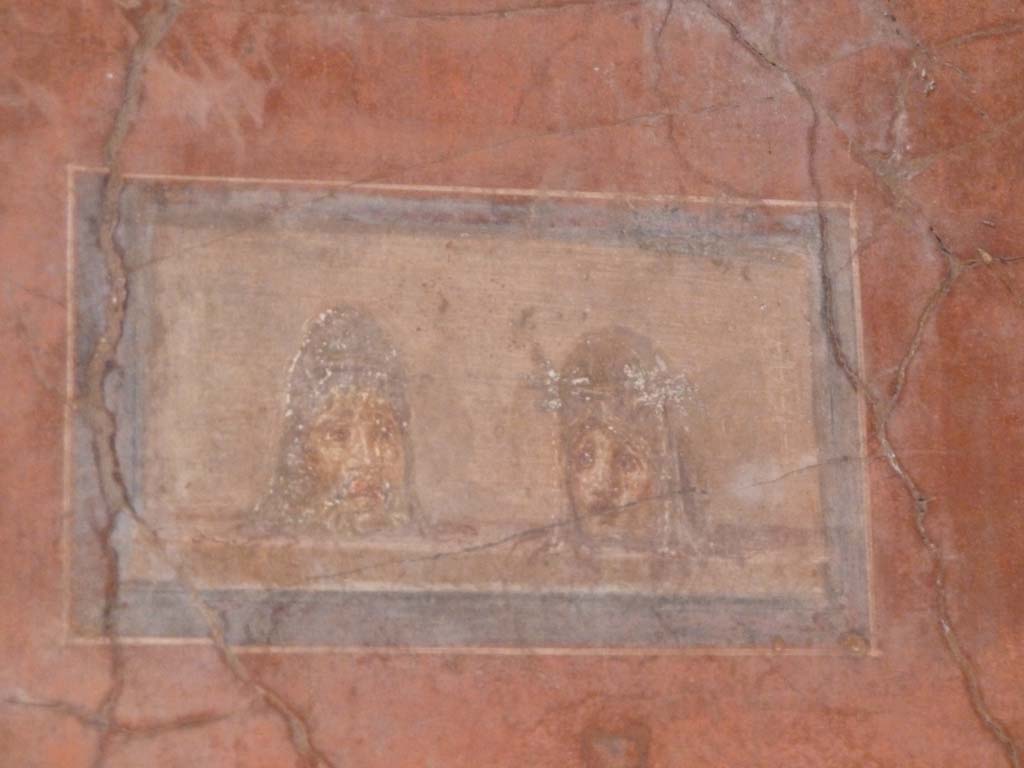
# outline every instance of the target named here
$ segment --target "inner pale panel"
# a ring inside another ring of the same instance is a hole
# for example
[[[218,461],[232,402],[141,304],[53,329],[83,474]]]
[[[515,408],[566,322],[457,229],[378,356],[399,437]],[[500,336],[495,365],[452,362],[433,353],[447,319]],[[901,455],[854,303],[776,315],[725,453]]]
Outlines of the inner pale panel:
[[[696,253],[553,241],[347,233],[201,231],[163,226],[155,229],[148,261],[134,271],[133,288],[146,295],[147,317],[138,317],[141,367],[140,507],[168,540],[174,540],[200,582],[213,585],[278,585],[418,588],[645,590],[731,596],[819,594],[823,586],[825,554],[812,397],[811,279],[807,252],[762,249],[739,241]],[[245,541],[234,534],[267,490],[275,467],[288,387],[288,371],[310,321],[330,307],[355,306],[372,315],[393,343],[406,375],[414,490],[423,514],[445,535],[338,540]],[[686,460],[701,495],[709,544],[698,554],[600,553],[583,561],[542,534],[569,515],[561,452],[559,412],[548,385],[582,334],[618,325],[649,338],[673,377],[684,376],[691,386],[675,405],[685,412]],[[129,577],[158,577],[162,571],[141,544],[132,547]],[[538,536],[515,536],[538,527]]]

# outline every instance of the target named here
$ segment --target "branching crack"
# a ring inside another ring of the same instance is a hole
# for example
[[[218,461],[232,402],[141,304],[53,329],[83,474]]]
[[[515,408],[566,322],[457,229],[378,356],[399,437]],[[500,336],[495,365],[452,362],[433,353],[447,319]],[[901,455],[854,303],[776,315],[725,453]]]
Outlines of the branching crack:
[[[651,495],[606,509],[585,512],[575,517],[562,518],[548,523],[519,529],[498,537],[428,554],[387,558],[346,570],[316,574],[302,581],[306,583],[326,581],[337,581],[363,575],[380,569],[439,561],[495,549],[511,544],[515,547],[528,542],[542,540],[547,537],[557,535],[578,525],[582,518],[615,515],[637,506],[665,501],[695,492],[692,488],[671,489],[664,493]]]
[[[284,722],[292,745],[305,767],[335,766],[313,741],[310,726],[282,696],[254,676],[226,643],[220,617],[202,600],[194,585],[150,524],[137,512],[127,491],[116,445],[117,426],[115,412],[107,405],[106,392],[109,376],[118,368],[117,355],[124,328],[129,289],[125,255],[115,237],[124,182],[121,151],[138,114],[146,65],[173,23],[180,9],[180,0],[158,0],[151,5],[144,18],[138,38],[129,55],[122,100],[105,147],[105,159],[108,169],[103,190],[99,226],[99,242],[107,272],[109,295],[104,329],[88,364],[86,384],[78,404],[92,432],[92,444],[106,516],[94,527],[105,559],[103,629],[110,646],[111,682],[96,711],[83,720],[99,731],[98,746],[92,762],[93,768],[100,768],[105,763],[112,741],[120,729],[115,713],[125,685],[123,650],[118,638],[117,615],[121,567],[112,538],[120,520],[126,515],[143,535],[144,542],[172,568],[204,621],[218,655],[232,675]],[[69,716],[84,715],[75,709],[60,709]]]
[[[893,445],[888,432],[889,422],[904,392],[911,367],[921,348],[926,333],[942,302],[949,294],[958,278],[968,270],[985,263],[984,257],[969,261],[960,260],[946,245],[933,227],[928,227],[937,249],[946,262],[945,274],[926,302],[918,317],[910,342],[898,365],[889,391],[884,396],[875,391],[858,371],[843,348],[837,326],[834,293],[829,264],[830,251],[828,231],[829,222],[823,207],[824,197],[818,167],[818,140],[821,123],[818,106],[810,89],[789,70],[745,36],[739,26],[707,0],[695,0],[728,29],[734,40],[764,66],[781,73],[807,106],[811,117],[807,132],[808,176],[817,206],[824,322],[834,360],[852,386],[864,399],[871,414],[875,435],[883,457],[903,485],[913,504],[913,522],[919,540],[931,563],[933,578],[933,596],[938,627],[947,649],[963,680],[971,706],[983,727],[999,743],[1011,768],[1021,768],[1020,748],[1009,730],[994,714],[986,699],[978,672],[961,642],[954,626],[949,604],[945,563],[940,547],[927,528],[927,516],[930,499],[911,474]]]
[[[652,46],[655,62],[655,76],[652,90],[661,98],[663,103],[665,100],[661,93],[661,85],[664,65],[663,56],[662,42],[665,30],[673,13],[675,0],[666,0],[665,5],[665,9],[654,32]]]
[[[97,709],[90,712],[66,703],[27,699],[7,700],[8,704],[49,708],[96,730],[100,736],[93,766],[99,768],[105,761],[111,739],[128,728],[114,716],[125,685],[122,648],[117,638],[117,608],[121,568],[112,537],[120,519],[127,515],[159,555],[172,566],[206,624],[217,653],[231,674],[283,720],[298,756],[309,768],[334,765],[313,742],[309,725],[279,694],[253,676],[226,642],[222,620],[204,600],[151,525],[138,514],[127,492],[116,448],[116,416],[104,397],[108,379],[117,367],[117,354],[123,332],[128,289],[128,270],[115,236],[124,181],[120,152],[137,116],[142,93],[142,80],[147,61],[171,27],[179,9],[179,0],[157,0],[144,18],[139,38],[130,54],[122,99],[105,151],[109,171],[104,188],[100,220],[100,244],[107,268],[110,294],[105,328],[89,363],[85,390],[79,404],[92,431],[94,455],[107,512],[95,528],[106,559],[103,624],[110,641],[111,682]],[[947,648],[962,677],[972,707],[983,727],[1001,746],[1012,768],[1021,768],[1020,749],[1005,725],[994,716],[985,697],[978,673],[962,644],[951,619],[943,555],[927,526],[929,499],[905,466],[889,437],[888,424],[904,392],[910,371],[938,309],[963,273],[985,260],[963,261],[950,252],[933,228],[932,233],[937,248],[946,260],[947,270],[920,313],[913,334],[888,391],[882,395],[867,383],[844,350],[836,324],[833,289],[829,266],[829,238],[817,157],[821,119],[816,99],[805,84],[744,34],[741,28],[708,0],[694,0],[728,31],[733,40],[762,65],[781,74],[808,107],[811,117],[807,132],[809,182],[817,203],[824,322],[835,362],[868,405],[881,454],[913,500],[915,530],[932,564],[935,608],[939,629]],[[673,6],[670,0],[656,35],[657,49]],[[199,713],[180,725],[213,721],[214,713]],[[610,125],[671,116],[659,112],[630,118]],[[632,3],[570,2],[553,7]],[[151,724],[153,732],[179,721]],[[460,155],[448,155],[429,164],[451,161]],[[513,139],[486,148],[491,150],[522,139]],[[497,546],[513,539],[509,537],[486,545]],[[519,538],[535,531],[516,533]]]
[[[499,7],[480,10],[454,11],[437,11],[395,14],[396,18],[415,20],[427,20],[440,21],[491,18],[502,19],[522,15],[532,15],[579,9],[592,9],[604,7],[635,6],[642,4],[645,0],[567,0],[557,3],[538,3],[519,6]]]
[[[103,717],[96,711],[71,702],[53,699],[43,699],[27,696],[19,692],[0,698],[0,702],[8,706],[46,711],[75,720],[83,727],[103,733],[108,734],[108,738],[136,739],[157,737],[166,733],[203,727],[221,722],[233,716],[235,712],[218,712],[205,710],[193,712],[167,719],[155,720],[126,720],[117,718],[107,719]]]
[[[752,488],[776,483],[811,470],[833,465],[854,462],[862,462],[880,458],[877,456],[862,456],[853,455],[849,456],[841,456],[811,463],[800,466],[776,476],[751,483],[749,485],[741,486],[741,488]]]

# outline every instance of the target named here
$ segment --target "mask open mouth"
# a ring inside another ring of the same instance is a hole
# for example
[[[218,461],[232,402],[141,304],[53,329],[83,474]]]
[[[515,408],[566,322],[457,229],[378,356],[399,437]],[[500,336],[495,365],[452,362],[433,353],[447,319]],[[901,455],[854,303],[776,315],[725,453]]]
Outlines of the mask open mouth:
[[[616,521],[631,508],[633,504],[620,505],[607,502],[596,502],[589,505],[586,510],[586,515],[599,523],[608,523]]]
[[[359,470],[345,473],[335,485],[331,497],[336,503],[355,502],[385,502],[390,494],[390,483],[384,480],[380,472],[376,470]]]

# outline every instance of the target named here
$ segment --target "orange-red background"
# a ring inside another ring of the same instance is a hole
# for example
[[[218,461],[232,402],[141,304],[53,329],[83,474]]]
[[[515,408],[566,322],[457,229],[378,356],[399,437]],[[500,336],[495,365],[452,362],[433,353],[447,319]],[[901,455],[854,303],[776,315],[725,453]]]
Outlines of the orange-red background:
[[[714,15],[701,2],[558,2],[554,0],[394,0],[372,3],[314,0],[188,2],[147,66],[140,114],[123,152],[124,169],[131,172],[323,179],[813,200],[809,173],[811,109],[789,78],[805,86],[820,116],[814,153],[823,198],[857,203],[867,379],[885,388],[945,267],[932,230],[963,260],[989,252],[993,263],[965,272],[930,323],[890,430],[893,442],[932,502],[928,526],[942,546],[953,617],[995,712],[1016,736],[1024,735],[1024,512],[1022,508],[1024,267],[1010,260],[1024,256],[1024,87],[1024,14],[1018,2],[722,0]],[[244,656],[245,664],[303,714],[318,745],[340,766],[576,766],[601,764],[594,740],[618,733],[649,766],[948,766],[1009,764],[998,744],[981,725],[938,631],[930,560],[918,540],[905,488],[881,461],[869,461],[877,657],[724,656],[560,657],[325,653]],[[110,669],[106,648],[63,646],[61,550],[66,164],[103,164],[102,148],[121,98],[127,57],[145,8],[125,9],[110,0],[13,0],[0,8],[0,336],[0,697],[60,700],[92,709],[108,689]],[[199,711],[227,715],[218,722],[166,732],[116,735],[107,766],[287,766],[297,761],[283,721],[251,700],[208,646],[128,648],[118,721],[139,724]],[[93,761],[98,730],[58,711],[0,703],[0,765],[87,766]]]

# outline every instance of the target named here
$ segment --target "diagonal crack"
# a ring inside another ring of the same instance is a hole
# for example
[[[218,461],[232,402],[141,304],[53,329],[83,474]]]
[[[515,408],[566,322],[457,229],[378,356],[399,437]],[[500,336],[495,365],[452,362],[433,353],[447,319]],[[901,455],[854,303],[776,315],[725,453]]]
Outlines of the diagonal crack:
[[[115,734],[113,726],[114,716],[125,685],[123,649],[117,638],[117,607],[119,595],[120,563],[112,539],[122,512],[130,507],[115,449],[116,424],[113,412],[106,407],[105,388],[108,375],[115,367],[117,350],[123,331],[124,307],[127,296],[127,282],[114,238],[123,179],[119,162],[121,149],[140,104],[142,78],[146,62],[172,24],[179,7],[171,0],[165,5],[157,5],[144,17],[138,39],[130,51],[122,100],[104,150],[111,171],[105,184],[100,214],[100,246],[105,258],[109,284],[107,324],[89,362],[84,395],[79,403],[93,436],[92,447],[105,508],[103,519],[93,525],[104,559],[104,602],[102,614],[103,633],[110,641],[111,681],[98,706],[96,715],[101,726],[91,768],[100,768],[105,762]]]
[[[107,517],[96,529],[107,557],[107,604],[103,620],[111,641],[112,684],[95,716],[97,723],[109,723],[124,684],[115,624],[119,566],[111,538],[119,517],[126,513],[175,569],[206,622],[217,652],[234,675],[257,693],[262,701],[284,719],[296,750],[308,765],[332,764],[311,742],[309,727],[279,695],[253,677],[225,642],[220,618],[205,604],[150,525],[137,514],[129,499],[120,470],[114,440],[116,425],[113,412],[105,405],[104,390],[108,374],[116,368],[116,355],[122,331],[127,290],[127,270],[114,237],[124,179],[119,160],[121,148],[138,111],[144,65],[170,26],[179,7],[177,0],[168,0],[147,14],[140,37],[131,54],[125,85],[125,94],[107,146],[107,159],[110,170],[104,190],[100,240],[109,273],[111,297],[106,330],[90,362],[86,395],[82,403],[94,435],[94,451],[101,478],[101,489],[108,508]],[[821,203],[823,198],[817,166],[817,149],[820,126],[819,109],[810,90],[796,77],[747,38],[740,28],[710,2],[695,0],[728,30],[733,39],[764,65],[782,74],[808,106],[812,118],[807,133],[809,178],[817,203],[825,321],[833,356],[853,387],[863,396],[871,411],[875,432],[884,457],[913,500],[915,529],[933,564],[935,600],[939,627],[950,654],[963,677],[973,709],[986,730],[1001,744],[1013,768],[1021,768],[1018,746],[1003,724],[990,711],[978,676],[954,629],[949,610],[944,566],[939,546],[926,529],[928,499],[907,470],[888,437],[888,421],[899,402],[908,375],[930,323],[959,276],[980,262],[962,262],[952,255],[933,231],[936,243],[947,260],[947,272],[921,312],[910,344],[900,363],[891,391],[884,397],[867,384],[845,354],[835,322],[831,278],[828,268],[828,222]]]
[[[824,320],[834,360],[855,390],[865,399],[872,417],[875,435],[884,458],[903,485],[913,504],[913,522],[919,541],[931,562],[933,577],[933,596],[938,627],[946,647],[962,678],[972,708],[982,726],[1001,747],[1011,768],[1021,768],[1020,747],[1004,723],[996,717],[987,701],[978,671],[964,647],[955,628],[950,610],[945,563],[940,546],[928,530],[927,522],[929,499],[907,468],[893,444],[888,432],[889,421],[901,399],[911,367],[923,343],[925,334],[943,301],[950,293],[957,279],[968,270],[985,263],[984,258],[965,262],[954,255],[933,227],[928,227],[938,250],[947,263],[946,272],[919,314],[912,337],[900,361],[888,394],[882,395],[869,386],[843,349],[836,323],[834,293],[829,267],[830,251],[827,220],[822,203],[824,197],[818,169],[818,144],[821,120],[818,106],[810,89],[789,70],[745,36],[737,24],[727,17],[709,0],[693,0],[707,9],[710,15],[727,28],[734,40],[762,65],[781,74],[806,104],[811,114],[807,135],[809,181],[817,204],[819,246]]]
[[[675,0],[666,0],[665,9],[659,21],[653,37],[652,46],[655,62],[655,75],[652,89],[660,98],[663,103],[667,100],[661,93],[661,86],[664,69],[662,42],[665,30],[673,13]]]
[[[802,465],[770,478],[763,479],[740,487],[743,488],[752,488],[776,483],[811,470],[838,464],[868,462],[882,457],[876,456],[845,455]]]
[[[633,6],[641,4],[647,0],[565,0],[564,2],[550,3],[538,3],[519,6],[496,7],[479,10],[449,10],[402,13],[394,14],[396,18],[421,21],[441,21],[489,18],[503,19],[516,16],[542,14],[579,9],[596,9],[604,7]]]
[[[619,513],[641,505],[669,500],[683,496],[693,490],[689,488],[675,488],[663,493],[651,495],[605,509],[589,511],[548,523],[519,529],[501,536],[451,549],[420,555],[384,559],[347,570],[317,574],[303,580],[304,583],[349,578],[384,568],[433,562],[499,548],[509,544],[518,545],[570,530],[586,517],[598,518]]]
[[[96,711],[71,702],[55,699],[43,699],[32,697],[17,691],[0,700],[0,704],[24,709],[45,711],[74,720],[83,727],[101,732],[109,732],[113,736],[129,739],[152,738],[169,732],[199,728],[218,723],[228,719],[237,713],[202,710],[181,715],[170,719],[133,721],[116,718],[106,719]]]
[[[123,651],[118,639],[117,614],[120,580],[120,564],[112,536],[125,515],[144,533],[144,540],[175,572],[207,626],[208,633],[219,656],[232,675],[283,721],[294,749],[307,768],[335,765],[313,741],[309,724],[282,696],[254,676],[225,642],[221,619],[204,601],[150,524],[139,515],[128,494],[116,446],[117,418],[105,399],[108,376],[118,368],[117,353],[124,331],[126,306],[129,296],[125,255],[115,237],[124,182],[122,149],[138,114],[146,65],[172,25],[181,7],[179,0],[159,0],[152,4],[144,17],[139,36],[130,52],[122,98],[104,152],[108,171],[103,190],[100,214],[99,239],[107,272],[109,295],[103,332],[89,361],[83,397],[77,402],[92,432],[92,447],[106,513],[95,529],[105,559],[103,627],[110,648],[111,682],[90,722],[95,722],[100,738],[91,766],[100,768],[105,762],[118,729],[114,715],[125,686]]]

